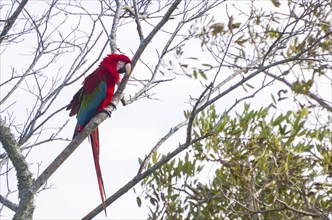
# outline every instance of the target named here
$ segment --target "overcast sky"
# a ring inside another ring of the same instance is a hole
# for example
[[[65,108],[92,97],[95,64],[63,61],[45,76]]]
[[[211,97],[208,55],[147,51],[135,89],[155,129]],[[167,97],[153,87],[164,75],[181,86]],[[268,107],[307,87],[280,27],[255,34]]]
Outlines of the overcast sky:
[[[153,90],[156,100],[142,99],[124,107],[120,104],[112,116],[101,124],[100,129],[101,149],[100,162],[107,196],[110,196],[135,176],[139,167],[138,158],[143,158],[171,128],[184,120],[183,110],[192,109],[188,102],[190,97],[197,97],[203,90],[202,84],[209,82],[209,75],[207,81],[191,79],[185,76],[176,76],[175,80],[162,84]],[[53,184],[52,188],[45,190],[37,195],[35,199],[36,208],[34,214],[34,219],[76,219],[84,216],[101,202],[96,177],[90,143],[86,140],[53,175],[49,180],[47,184]],[[138,208],[136,198],[142,191],[139,184],[135,187],[136,194],[131,190],[107,208],[108,219],[145,219],[148,213],[147,202],[143,200],[142,208]],[[45,145],[42,145],[31,151],[28,157],[32,172],[36,175],[44,170],[66,146],[66,142],[52,142]],[[11,51],[6,50],[6,56],[1,56],[1,75],[2,81],[9,77],[11,73],[10,69],[13,65],[16,69],[24,68],[29,62],[29,56],[24,55],[30,50],[29,39],[25,39],[27,43],[10,46]],[[130,57],[138,47],[137,32],[133,23],[124,28],[120,28],[117,41],[119,47]],[[15,97],[16,101],[15,105],[17,121],[26,119],[25,107],[34,99],[28,100],[25,95],[26,91],[21,90]],[[157,59],[155,50],[167,40],[167,35],[160,33],[151,43],[142,57],[154,63]],[[200,58],[199,62],[208,62],[210,58],[201,51],[200,42],[196,40],[184,47],[185,56],[196,56]],[[168,152],[177,147],[179,143],[183,143],[185,138],[185,131],[181,130],[161,147],[161,152]],[[243,90],[236,90],[225,99],[217,103],[217,108],[220,113],[232,105],[236,99],[243,94]],[[63,106],[69,102],[73,94],[78,90],[83,79],[74,84],[59,98],[57,107]],[[252,106],[261,106],[271,101],[270,93],[257,94],[256,102],[251,102]],[[62,132],[66,138],[71,138],[77,120],[73,117]],[[41,4],[34,1],[26,6],[31,14],[43,10]],[[224,4],[214,11],[216,21],[226,22],[227,18],[223,17]],[[137,77],[147,73],[142,63],[134,70],[133,75]],[[68,112],[62,112],[55,117],[54,123],[68,120]],[[62,60],[54,65],[54,72],[48,74],[55,74],[60,66],[67,68],[71,65]],[[125,92],[127,96],[132,95],[138,90],[136,86],[129,84]],[[97,10],[100,6],[88,0],[87,5],[90,11]],[[11,217],[12,213],[6,207],[1,218],[5,219]],[[2,186],[6,185],[6,178],[1,178],[1,195],[7,191]],[[89,31],[91,23],[87,20],[82,20]],[[175,74],[166,72],[165,78],[174,78]],[[171,21],[166,25],[165,29],[172,27],[176,21]],[[279,91],[276,83],[269,91]],[[270,1],[261,1],[266,3],[268,7],[274,8]],[[109,27],[112,21],[105,19],[105,25]],[[262,77],[254,80],[257,84],[262,83]],[[1,94],[8,92],[8,88],[1,88]],[[213,176],[213,171],[206,173],[206,178]],[[106,219],[102,211],[97,218]],[[15,178],[10,178],[10,184],[16,184]],[[321,88],[329,91],[328,84]],[[17,195],[13,194],[10,198],[14,200]],[[193,60],[191,65],[196,65],[197,61]],[[290,108],[285,101],[285,109]],[[147,31],[152,27],[145,25]],[[101,48],[105,41],[100,41]],[[70,23],[64,23],[70,28]],[[232,80],[237,81],[240,77]],[[245,3],[241,7],[245,8]],[[242,108],[241,104],[238,109]]]

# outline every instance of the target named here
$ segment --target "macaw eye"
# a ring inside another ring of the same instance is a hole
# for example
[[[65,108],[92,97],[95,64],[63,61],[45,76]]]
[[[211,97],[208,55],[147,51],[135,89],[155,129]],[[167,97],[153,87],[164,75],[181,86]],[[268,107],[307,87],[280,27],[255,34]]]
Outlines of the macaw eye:
[[[117,71],[121,74],[122,73],[124,73],[126,72],[125,66],[121,68]]]

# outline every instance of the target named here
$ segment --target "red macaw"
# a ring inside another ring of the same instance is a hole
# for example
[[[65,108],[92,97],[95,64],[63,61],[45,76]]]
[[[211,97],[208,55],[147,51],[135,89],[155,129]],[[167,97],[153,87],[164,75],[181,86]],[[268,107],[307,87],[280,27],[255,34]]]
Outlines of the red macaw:
[[[122,54],[108,54],[102,61],[97,69],[85,79],[81,88],[74,96],[66,110],[70,110],[69,116],[77,115],[77,124],[74,133],[74,137],[83,129],[93,116],[94,117],[99,111],[106,111],[110,116],[110,113],[105,110],[105,107],[111,103],[116,84],[120,81],[120,77],[119,73],[127,72],[131,72],[131,60],[126,56]],[[89,135],[92,148],[95,166],[99,188],[103,206],[107,216],[105,200],[106,196],[99,163],[99,138],[98,127]]]

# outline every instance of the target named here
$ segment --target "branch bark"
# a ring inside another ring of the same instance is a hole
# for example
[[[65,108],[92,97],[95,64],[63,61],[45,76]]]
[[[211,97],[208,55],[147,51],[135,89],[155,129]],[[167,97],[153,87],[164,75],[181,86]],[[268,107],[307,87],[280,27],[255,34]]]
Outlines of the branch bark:
[[[6,198],[1,195],[0,196],[0,203],[1,203],[8,208],[15,212],[17,211],[18,207],[18,205],[12,202]]]
[[[32,194],[36,193],[46,182],[49,178],[79,146],[91,132],[107,118],[107,114],[102,112],[101,112],[92,119],[85,127],[71,142],[55,159],[42,173],[28,188]],[[132,68],[133,70],[138,59],[144,50],[151,40],[155,35],[168,20],[169,17],[179,4],[182,0],[176,0],[172,5],[167,12],[163,18],[158,24],[151,32],[145,40],[141,44],[138,50],[133,58]],[[116,92],[113,97],[113,103],[116,107],[123,96],[123,92],[130,77],[130,73],[124,76]],[[107,108],[111,113],[114,109],[113,105],[110,105]],[[110,49],[114,50],[117,46],[113,44]],[[120,5],[117,9],[121,9]],[[115,33],[112,31],[113,35]]]
[[[2,43],[9,31],[13,25],[17,18],[24,8],[28,1],[29,0],[22,0],[18,7],[12,15],[7,21],[7,22],[0,35],[0,44]]]
[[[93,130],[99,126],[103,121],[107,119],[108,113],[102,112],[93,117],[92,119],[85,127],[71,142],[56,158],[43,172],[32,184],[32,192],[37,192],[40,187],[45,184],[48,179],[79,146]],[[114,109],[114,106],[117,106],[123,95],[123,92],[130,77],[131,73],[127,73],[122,79],[116,92],[113,97],[112,105],[106,107],[111,113]]]
[[[116,10],[115,14],[113,18],[113,22],[111,32],[109,38],[110,36],[110,44],[111,52],[114,53],[118,50],[116,40],[116,36],[118,24],[119,24],[120,14],[122,7],[121,3],[118,1],[120,0],[116,0]]]
[[[158,169],[174,157],[193,144],[206,138],[210,136],[213,133],[208,133],[196,139],[192,140],[192,129],[193,123],[195,116],[200,112],[196,111],[201,100],[209,89],[211,89],[211,86],[208,86],[202,93],[196,102],[194,106],[188,119],[187,133],[185,143],[181,145],[173,151],[163,158],[149,169],[142,173],[137,174],[133,179],[111,196],[105,201],[107,207],[110,205],[129,190],[146,177]],[[103,204],[102,203],[84,217],[82,220],[89,220],[93,218],[103,210]],[[167,137],[169,134],[168,134],[164,137]],[[173,134],[171,131],[170,134]]]
[[[147,167],[149,162],[153,155],[166,140],[168,139],[181,128],[186,125],[188,124],[188,120],[185,120],[174,127],[170,129],[170,130],[164,137],[159,140],[157,144],[153,147],[149,154],[145,157],[139,169],[137,174],[141,174],[146,167]]]
[[[327,110],[327,111],[332,112],[332,106],[327,103],[326,101],[319,97],[315,94],[309,91],[306,93],[300,93],[302,92],[298,93],[301,94],[305,96],[307,96],[316,101],[319,105]],[[292,84],[285,79],[279,76],[277,76],[266,71],[265,74],[271,77],[272,78],[277,80],[283,83],[289,87],[290,89],[294,91],[294,87],[293,84]]]
[[[161,20],[149,34],[144,40],[142,40],[140,45],[133,58],[133,60],[138,60],[141,55],[149,43],[152,39],[158,32],[169,19],[171,15],[173,12],[181,2],[181,0],[177,0],[173,2],[173,3],[165,14]],[[133,62],[132,67],[133,69],[136,64],[136,62]]]
[[[200,141],[205,138],[206,138],[211,135],[209,134],[205,134],[207,135],[201,137],[197,139],[192,140],[190,143],[185,143],[181,145],[158,162],[144,172],[137,175],[121,188],[111,196],[105,201],[106,205],[107,206],[112,205],[111,204],[127,192],[132,188],[138,183],[158,169],[163,165],[187,148],[193,144]],[[103,205],[101,204],[98,206],[84,217],[83,216],[82,220],[89,220],[93,218],[98,214],[103,211]]]
[[[0,141],[8,156],[16,170],[16,174],[18,182],[19,200],[19,204],[13,219],[32,219],[33,215],[34,207],[33,201],[35,193],[31,191],[32,179],[32,175],[29,169],[28,163],[26,162],[25,158],[22,153],[17,144],[13,135],[10,131],[10,129],[6,126],[2,120],[0,120]]]
[[[231,86],[223,92],[210,99],[203,104],[203,105],[198,108],[198,111],[200,111],[218,100],[227,94],[240,86],[254,77],[261,73],[264,73],[273,67],[295,61],[304,60],[306,60],[301,58],[304,54],[312,49],[315,45],[319,43],[320,40],[332,34],[332,32],[328,32],[328,33],[319,38],[310,46],[300,52],[294,56],[283,60],[277,61],[268,65],[264,66],[265,65],[260,65],[255,71],[248,76],[239,81],[233,85]],[[206,98],[205,96],[202,100],[203,100],[207,99]],[[217,90],[212,90],[215,91]]]

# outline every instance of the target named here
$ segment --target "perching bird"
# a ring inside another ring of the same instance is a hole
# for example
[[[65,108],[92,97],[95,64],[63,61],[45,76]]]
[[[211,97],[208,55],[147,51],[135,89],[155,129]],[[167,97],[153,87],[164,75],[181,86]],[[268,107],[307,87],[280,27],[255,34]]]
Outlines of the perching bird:
[[[120,78],[119,73],[130,72],[131,70],[131,60],[126,56],[122,54],[108,54],[102,61],[97,69],[85,79],[81,88],[74,96],[66,110],[70,110],[69,116],[72,116],[76,114],[77,122],[74,134],[74,138],[99,111],[106,111],[110,116],[110,113],[104,108],[111,103],[115,87],[115,85],[119,82]],[[105,200],[106,196],[99,163],[99,141],[98,126],[89,136],[91,142],[95,166],[99,188],[103,206],[106,216],[106,207]]]

